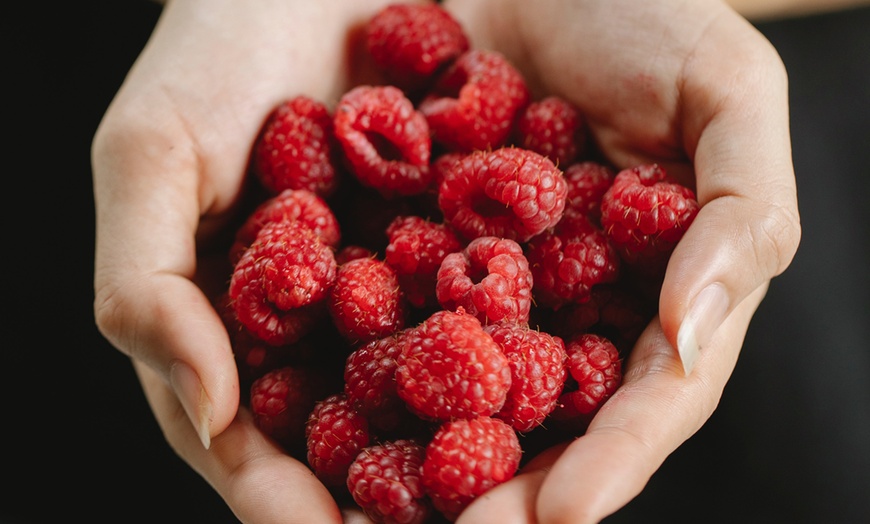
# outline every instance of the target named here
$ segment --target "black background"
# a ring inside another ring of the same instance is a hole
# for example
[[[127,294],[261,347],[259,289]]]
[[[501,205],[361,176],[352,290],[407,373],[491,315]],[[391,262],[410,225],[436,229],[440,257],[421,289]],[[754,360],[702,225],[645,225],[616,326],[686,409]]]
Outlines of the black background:
[[[2,350],[0,391],[4,405],[0,428],[0,523],[28,524],[82,519],[86,522],[235,523],[235,519],[219,497],[169,449],[149,409],[128,360],[108,344],[96,330],[92,316],[94,219],[90,171],[90,142],[99,120],[149,35],[161,9],[147,0],[105,0],[85,2],[27,2],[26,13],[11,7],[3,17],[3,198]],[[608,522],[870,522],[870,220],[870,8],[757,25],[782,54],[790,75],[793,145],[803,224],[803,240],[793,265],[774,281],[752,324],[739,364],[712,419],[697,434],[671,456],[642,495]]]

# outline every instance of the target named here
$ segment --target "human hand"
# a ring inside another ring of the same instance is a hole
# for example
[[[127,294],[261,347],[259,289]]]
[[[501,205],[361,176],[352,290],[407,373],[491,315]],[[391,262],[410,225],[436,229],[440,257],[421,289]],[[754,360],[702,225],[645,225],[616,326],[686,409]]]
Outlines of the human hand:
[[[94,139],[92,155],[96,211],[95,318],[102,333],[120,351],[131,357],[155,416],[172,448],[214,487],[244,522],[342,522],[342,515],[331,496],[305,465],[287,456],[260,433],[240,405],[239,380],[227,332],[212,305],[209,288],[224,283],[227,272],[209,276],[209,249],[238,204],[251,146],[267,114],[283,99],[302,93],[329,102],[366,77],[363,64],[347,54],[355,29],[385,2],[294,3],[282,1],[236,2],[229,0],[196,0],[168,3],[151,38],[104,117]],[[225,262],[226,253],[218,251],[214,256]]]
[[[621,387],[606,403],[582,437],[542,453],[516,477],[478,498],[459,518],[458,523],[564,523],[597,522],[632,500],[670,453],[697,431],[711,415],[735,366],[748,325],[771,280],[789,266],[799,242],[800,230],[790,144],[786,73],[776,51],[749,23],[720,1],[678,2],[611,1],[535,2],[533,11],[522,2],[448,0],[445,5],[462,23],[476,47],[500,50],[520,69],[536,92],[559,95],[573,102],[586,118],[592,135],[608,161],[621,168],[655,162],[696,191],[701,210],[671,256],[660,294],[659,312],[630,353]]]

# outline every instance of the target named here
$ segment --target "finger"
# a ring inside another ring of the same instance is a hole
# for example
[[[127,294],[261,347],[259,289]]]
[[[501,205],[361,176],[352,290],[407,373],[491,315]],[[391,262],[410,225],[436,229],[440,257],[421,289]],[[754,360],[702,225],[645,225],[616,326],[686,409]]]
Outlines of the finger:
[[[761,287],[747,297],[726,319],[711,341],[711,350],[699,356],[694,373],[685,378],[657,321],[652,322],[634,347],[627,363],[624,383],[596,415],[585,434],[571,443],[551,468],[541,487],[536,503],[538,521],[542,524],[574,524],[598,522],[619,509],[640,493],[652,475],[672,452],[702,426],[713,412],[736,362],[749,321],[767,289]]]
[[[240,520],[250,524],[279,522],[289,524],[318,522],[339,524],[343,522],[342,514],[329,492],[316,478],[308,467],[290,456],[268,439],[256,427],[249,412],[243,409],[238,411],[238,417],[218,436],[213,439],[210,449],[206,450],[200,443],[174,393],[154,370],[140,362],[133,362],[150,405],[168,442],[179,456],[204,478],[221,496]]]
[[[686,373],[690,372],[700,349],[705,347],[724,318],[753,290],[781,272],[791,263],[799,243],[800,227],[790,143],[786,74],[778,56],[768,42],[742,19],[730,13],[718,19],[707,32],[707,36],[684,66],[682,88],[684,137],[687,151],[693,152],[697,194],[701,210],[673,253],[664,279],[660,300],[661,323],[666,337],[678,351]],[[735,39],[733,35],[743,32],[745,38]],[[728,53],[720,52],[727,45]]]
[[[456,524],[535,524],[537,520],[535,513],[535,503],[539,489],[551,466],[559,457],[567,444],[562,444],[548,449],[535,457],[512,479],[491,489],[478,497],[461,513]]]

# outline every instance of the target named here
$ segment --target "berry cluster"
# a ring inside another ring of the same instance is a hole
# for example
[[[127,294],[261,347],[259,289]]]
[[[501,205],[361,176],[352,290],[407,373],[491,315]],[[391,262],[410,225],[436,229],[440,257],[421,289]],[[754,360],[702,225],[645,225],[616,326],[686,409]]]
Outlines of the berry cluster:
[[[231,270],[225,291],[215,303],[231,337],[241,381],[250,393],[244,400],[260,430],[309,467],[325,485],[381,523],[421,523],[433,518],[452,521],[479,495],[514,476],[534,448],[578,435],[622,383],[622,361],[655,312],[655,293],[669,255],[700,209],[693,193],[654,164],[617,169],[597,155],[581,112],[568,100],[555,96],[533,100],[521,73],[497,51],[471,48],[461,25],[437,4],[394,4],[378,12],[367,24],[367,50],[390,84],[355,86],[332,107],[302,94],[283,102],[268,117],[252,151],[250,168],[258,194],[228,247]]]

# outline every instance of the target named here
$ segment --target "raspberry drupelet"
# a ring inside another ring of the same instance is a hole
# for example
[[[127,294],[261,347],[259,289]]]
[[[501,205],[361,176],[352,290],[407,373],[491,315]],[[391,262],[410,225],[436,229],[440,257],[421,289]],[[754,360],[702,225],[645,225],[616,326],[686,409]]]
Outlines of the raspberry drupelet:
[[[564,171],[568,189],[564,215],[569,216],[577,214],[587,217],[600,227],[601,211],[601,203],[603,196],[612,183],[615,176],[614,170],[607,165],[592,161],[584,161],[569,165]]]
[[[562,218],[566,202],[567,185],[563,174],[549,159],[535,152],[514,147],[505,147],[490,151],[480,151],[464,156],[448,168],[439,187],[438,203],[443,213],[445,221],[467,240],[483,236],[495,236],[524,242],[553,226]]]
[[[296,342],[313,327],[325,312],[325,298],[336,280],[337,268],[332,249],[311,229],[297,222],[280,221],[268,223],[261,229],[252,245],[244,252],[234,268],[229,285],[229,296],[240,323],[261,339],[275,346]]]
[[[331,195],[339,184],[335,164],[335,147],[333,128],[333,117],[323,103],[302,94],[280,103],[269,115],[254,146],[252,168],[262,185],[273,195],[288,189],[305,189],[324,197]]]
[[[522,248],[517,242],[509,239],[487,236],[474,239],[462,251],[446,255],[437,273],[436,294],[438,301],[444,309],[455,310],[461,307],[484,324],[505,321],[524,323],[528,321],[532,299],[533,277]]]
[[[341,146],[352,173],[363,185],[374,188],[388,198],[420,194],[426,190],[431,180],[429,165],[431,150],[431,140],[427,121],[400,89],[393,86],[379,86],[361,85],[350,90],[341,97],[336,108],[334,120],[335,135]]]
[[[402,351],[397,360],[396,377],[397,392],[413,413],[426,420],[440,421],[494,414],[502,408],[511,384],[511,374],[507,359],[499,347],[477,319],[460,309],[456,312],[442,310],[434,313],[419,325],[406,331]]]
[[[530,95],[525,80],[519,71],[501,54],[491,50],[471,49],[457,58],[450,68],[440,76],[434,86],[419,104],[419,109],[427,119],[434,140],[448,150],[468,152],[502,147],[507,143],[517,114],[528,102]]]

